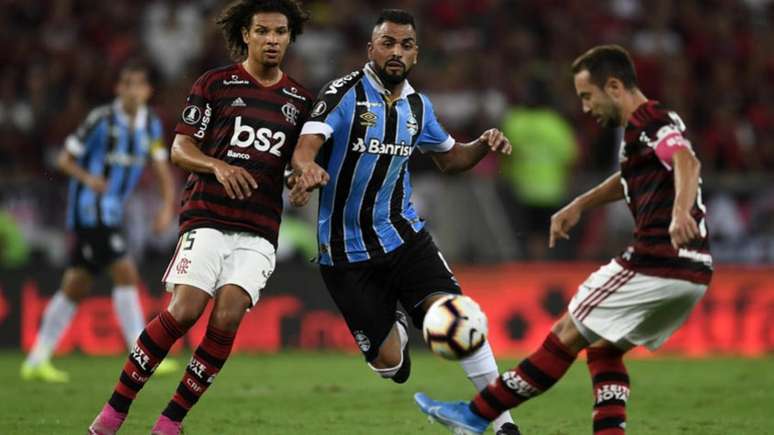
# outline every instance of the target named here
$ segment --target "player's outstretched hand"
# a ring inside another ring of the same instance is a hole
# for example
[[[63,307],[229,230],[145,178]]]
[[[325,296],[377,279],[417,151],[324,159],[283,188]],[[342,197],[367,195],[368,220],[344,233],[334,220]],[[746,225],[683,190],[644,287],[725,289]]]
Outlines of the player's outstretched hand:
[[[570,229],[576,225],[580,219],[582,210],[575,203],[571,203],[552,215],[550,224],[549,247],[553,248],[558,239],[570,239],[569,233]]]
[[[216,178],[224,187],[229,198],[242,200],[252,195],[252,191],[258,187],[257,183],[250,173],[242,167],[230,165],[219,160],[212,169]]]
[[[700,232],[697,224],[694,218],[688,212],[683,212],[681,213],[673,214],[669,229],[669,231],[672,247],[677,250],[681,247],[685,246],[693,240],[700,237]]]
[[[297,179],[294,188],[302,189],[308,191],[314,190],[319,187],[325,186],[328,182],[330,178],[328,173],[316,163],[312,161],[304,164],[304,166],[296,170]]]
[[[291,190],[289,194],[289,200],[291,204],[296,207],[301,207],[305,206],[308,202],[312,194],[308,190],[301,188],[296,184]]]
[[[492,152],[498,152],[506,155],[510,155],[512,150],[512,146],[509,140],[499,129],[494,128],[487,130],[480,136],[479,141],[487,144],[490,148]]]

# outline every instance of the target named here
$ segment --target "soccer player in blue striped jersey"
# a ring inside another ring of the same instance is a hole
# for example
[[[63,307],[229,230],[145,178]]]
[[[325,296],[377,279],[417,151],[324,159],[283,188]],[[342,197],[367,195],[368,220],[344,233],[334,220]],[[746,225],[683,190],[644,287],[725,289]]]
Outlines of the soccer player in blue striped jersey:
[[[460,287],[411,203],[411,186],[407,163],[415,148],[429,155],[444,173],[457,173],[472,168],[490,152],[509,154],[512,146],[498,129],[486,130],[475,142],[457,143],[438,122],[429,99],[415,90],[406,79],[417,60],[418,48],[414,18],[404,10],[384,10],[377,20],[368,48],[368,64],[324,86],[303,129],[292,159],[293,173],[290,177],[292,203],[297,206],[306,205],[312,189],[320,188],[318,228],[320,270],[328,290],[342,313],[354,338],[370,367],[382,377],[402,384],[409,378],[410,366],[406,318],[395,309],[400,301],[417,327],[421,327],[426,311],[434,301],[448,294],[461,294]],[[491,347],[487,344],[477,352],[461,361],[461,366],[479,391],[499,375]],[[495,427],[512,422],[509,413],[502,413]]]
[[[128,257],[123,229],[124,207],[127,199],[140,179],[148,157],[152,159],[163,201],[153,225],[154,232],[162,232],[174,218],[174,186],[168,162],[168,153],[162,139],[162,127],[159,118],[146,104],[152,93],[147,67],[138,62],[129,62],[121,69],[115,89],[117,97],[112,103],[95,108],[75,132],[68,137],[58,159],[58,168],[70,177],[67,210],[67,229],[71,232],[70,263],[63,276],[60,288],[47,305],[33,348],[21,368],[22,379],[55,382],[68,382],[68,374],[55,368],[49,360],[57,344],[75,314],[78,302],[91,290],[95,276],[107,268],[114,284],[113,304],[124,337],[130,348],[143,329],[145,322],[137,291],[138,273],[134,262]],[[169,362],[161,371],[175,370],[175,362]]]

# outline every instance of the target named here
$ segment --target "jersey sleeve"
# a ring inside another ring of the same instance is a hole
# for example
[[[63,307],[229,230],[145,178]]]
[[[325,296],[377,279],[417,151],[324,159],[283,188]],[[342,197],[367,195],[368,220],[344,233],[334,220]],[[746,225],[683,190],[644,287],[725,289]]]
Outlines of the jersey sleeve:
[[[657,130],[654,138],[648,144],[654,151],[656,155],[664,166],[671,171],[672,168],[674,154],[683,149],[687,149],[693,153],[691,144],[683,135],[682,123],[665,123]]]
[[[354,103],[354,94],[351,87],[347,89],[343,89],[336,83],[345,83],[341,81],[345,79],[339,79],[332,82],[323,87],[314,104],[311,112],[301,131],[300,135],[319,134],[325,137],[326,142],[335,130],[342,128],[347,128],[348,124],[347,113],[351,113],[351,107]]]
[[[422,96],[423,102],[423,109],[424,113],[421,131],[416,143],[418,148],[422,153],[431,152],[445,152],[450,150],[454,145],[456,141],[442,126],[435,115],[432,104],[428,98]]]
[[[186,104],[181,114],[181,117],[176,126],[175,133],[192,137],[199,141],[204,140],[209,131],[213,108],[213,104],[211,94],[209,89],[210,83],[210,74],[205,72],[194,84],[186,100]]]
[[[149,128],[150,138],[149,136],[150,144],[150,148],[149,150],[151,158],[155,161],[165,161],[169,159],[168,151],[163,139],[163,131],[161,121],[157,117],[153,117]]]
[[[91,147],[95,146],[97,137],[108,113],[106,109],[102,108],[98,108],[91,111],[85,120],[79,126],[74,133],[70,134],[65,140],[65,148],[67,152],[76,157],[82,157]]]

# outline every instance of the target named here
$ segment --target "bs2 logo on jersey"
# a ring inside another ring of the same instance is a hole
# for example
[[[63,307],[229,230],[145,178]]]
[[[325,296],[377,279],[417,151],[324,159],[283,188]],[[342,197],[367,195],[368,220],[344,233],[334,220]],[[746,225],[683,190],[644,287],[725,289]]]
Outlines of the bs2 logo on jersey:
[[[257,151],[267,152],[281,158],[281,149],[285,143],[286,139],[285,133],[281,131],[274,132],[266,127],[255,129],[249,125],[242,125],[242,116],[236,116],[233,133],[229,144],[241,148],[247,148],[253,145]]]

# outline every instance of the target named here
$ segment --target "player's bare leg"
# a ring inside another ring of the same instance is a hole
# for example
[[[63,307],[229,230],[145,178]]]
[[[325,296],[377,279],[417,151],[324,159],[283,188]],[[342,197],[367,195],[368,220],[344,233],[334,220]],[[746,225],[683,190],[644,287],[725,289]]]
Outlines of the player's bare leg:
[[[219,289],[216,294],[215,304],[209,320],[206,333],[200,344],[195,351],[179,385],[172,399],[155,424],[151,434],[164,435],[180,434],[182,421],[186,415],[212,383],[230,354],[235,336],[242,319],[247,311],[252,305],[252,300],[249,294],[239,286],[229,284]]]
[[[22,366],[20,373],[23,380],[39,380],[47,382],[69,382],[69,375],[65,372],[57,369],[51,364],[50,359],[60,339],[69,326],[77,309],[77,305],[83,297],[89,293],[93,284],[93,276],[87,269],[79,267],[71,267],[66,270],[62,278],[61,289],[50,300],[44,312],[42,322],[31,351]]]
[[[408,351],[408,337],[407,322],[404,314],[398,311],[396,321],[380,348],[377,358],[369,363],[369,367],[382,377],[386,379],[390,379],[397,383],[405,383],[410,374],[410,359]]]
[[[558,339],[566,348],[570,350],[572,354],[576,355],[582,350],[590,345],[588,340],[583,336],[576,326],[569,314],[570,313],[565,313],[552,327],[551,333],[555,335]]]
[[[195,287],[179,284],[174,289],[172,300],[166,310],[162,312],[147,325],[138,338],[123,368],[117,384],[110,399],[104,406],[89,428],[89,433],[93,435],[111,435],[116,433],[125,419],[133,400],[152,375],[157,367],[177,340],[191,327],[202,314],[210,299],[209,294]]]

